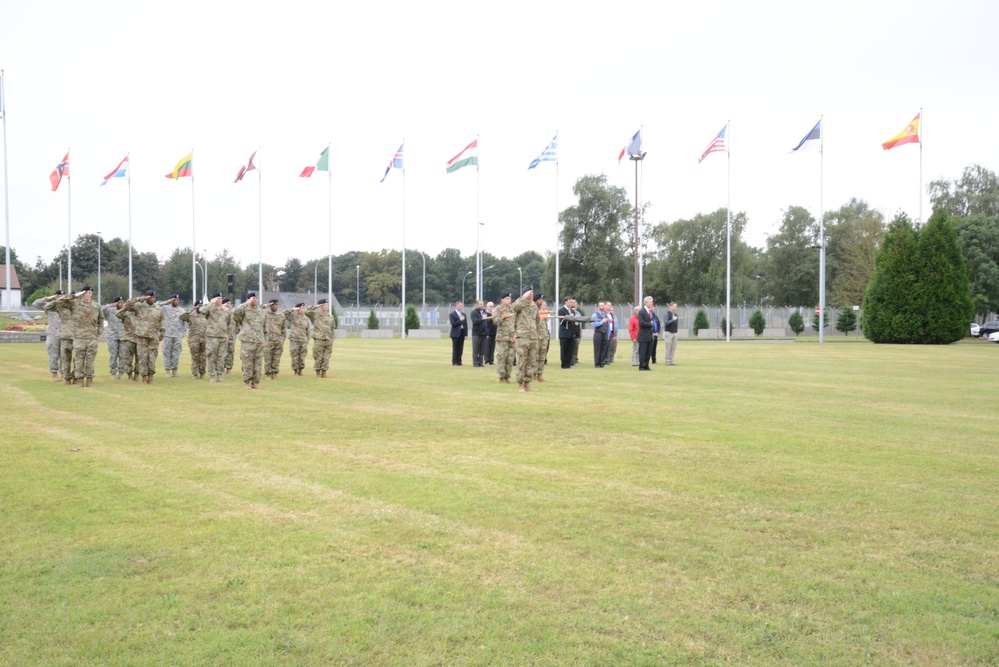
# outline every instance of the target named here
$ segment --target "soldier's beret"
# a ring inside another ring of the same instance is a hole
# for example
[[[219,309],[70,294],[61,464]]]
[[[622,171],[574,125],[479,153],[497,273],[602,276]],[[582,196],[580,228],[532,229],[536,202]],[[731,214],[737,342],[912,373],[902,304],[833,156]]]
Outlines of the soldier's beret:
[[[272,305],[273,304],[275,305],[279,303],[277,299],[270,299],[272,300],[268,301],[268,305]]]
[[[231,299],[227,298],[224,298],[222,302],[223,305],[229,303],[231,303]]]
[[[537,294],[535,295],[534,296],[534,300],[537,301],[545,299],[543,294]]]
[[[154,290],[147,290],[144,294],[143,296],[148,297],[155,297],[155,293]]]
[[[215,294],[214,292],[210,298],[214,299],[215,298],[220,298],[224,295],[220,292],[216,292]],[[253,296],[253,294],[250,295]]]
[[[522,291],[522,294],[527,292],[529,291],[533,291],[533,286],[527,285],[529,286],[525,286]]]
[[[510,292],[506,292],[502,294],[500,298],[506,298],[511,297],[512,299],[512,295]]]
[[[195,300],[194,307],[196,307],[204,304],[202,302],[201,300],[197,300],[196,302]]]
[[[84,292],[91,292],[93,291],[91,286],[87,285],[83,287],[81,291]]]
[[[302,303],[295,304],[294,308],[301,308],[305,307],[305,303],[304,302]]]
[[[170,299],[178,299],[180,298],[179,294],[175,294],[171,295]]]
[[[55,292],[55,295],[65,295],[65,292],[62,290],[60,289]]]
[[[116,296],[113,301],[114,303],[123,301],[123,297],[121,296]]]
[[[327,304],[329,300],[325,299],[320,299],[317,305]]]
[[[247,299],[254,298],[258,297],[257,296],[256,292],[249,292],[247,295]],[[219,293],[219,296],[221,296],[221,293]]]

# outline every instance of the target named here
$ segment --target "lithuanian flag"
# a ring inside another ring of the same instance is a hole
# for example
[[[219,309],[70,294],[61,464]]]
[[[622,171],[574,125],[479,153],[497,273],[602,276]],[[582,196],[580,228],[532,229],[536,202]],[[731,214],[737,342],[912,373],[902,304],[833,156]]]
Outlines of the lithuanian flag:
[[[184,177],[193,177],[193,151],[178,162],[171,173],[164,175],[168,178],[177,179]]]
[[[894,147],[910,143],[919,143],[919,129],[921,112],[919,112],[905,129],[887,141],[882,143],[883,150],[888,150]]]

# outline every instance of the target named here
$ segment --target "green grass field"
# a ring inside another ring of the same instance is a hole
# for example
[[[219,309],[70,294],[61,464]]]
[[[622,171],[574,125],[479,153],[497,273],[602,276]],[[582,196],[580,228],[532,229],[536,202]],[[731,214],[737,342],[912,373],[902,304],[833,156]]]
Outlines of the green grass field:
[[[287,353],[280,379],[245,392],[237,375],[221,386],[158,374],[152,386],[109,380],[102,346],[96,387],[86,390],[50,382],[42,345],[0,344],[0,664],[21,665],[569,665],[756,664],[816,665],[999,665],[999,346],[966,342],[949,346],[876,346],[865,343],[680,343],[676,367],[636,373],[623,346],[616,365],[596,370],[585,342],[579,366],[567,372],[551,366],[534,394],[497,383],[492,367],[450,367],[450,342],[342,339],[334,347],[331,380],[291,376]]]

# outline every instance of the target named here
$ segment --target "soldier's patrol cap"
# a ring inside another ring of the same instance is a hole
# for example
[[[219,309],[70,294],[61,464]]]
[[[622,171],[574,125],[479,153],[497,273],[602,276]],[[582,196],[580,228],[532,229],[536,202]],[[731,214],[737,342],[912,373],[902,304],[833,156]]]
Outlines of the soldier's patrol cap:
[[[249,292],[247,295],[247,299],[254,298],[258,297],[257,296],[256,292]],[[221,293],[219,293],[219,296],[221,296]]]
[[[276,305],[279,303],[277,299],[272,299],[268,301],[268,305]]]
[[[148,290],[146,291],[145,291],[143,296],[148,297],[155,297],[155,293],[154,290]]]
[[[303,308],[305,307],[305,303],[303,302],[304,303],[299,303],[294,306],[296,308]]]
[[[116,296],[112,302],[115,303],[123,301],[123,297],[121,296]]]
[[[65,295],[65,292],[61,289],[60,289],[55,292],[55,295]]]
[[[81,291],[84,292],[91,292],[93,291],[91,286],[87,285],[83,287]]]
[[[220,292],[217,292],[212,294],[211,299],[218,298],[220,298],[224,295]],[[252,293],[251,296],[253,296]]]
[[[527,286],[525,286],[522,291],[522,294],[527,292],[529,291],[533,291],[533,286],[529,285]]]
[[[502,294],[501,295],[500,299],[507,298],[512,298],[512,294],[510,292],[506,292]]]
[[[324,298],[319,300],[317,305],[327,304],[328,302],[328,300]]]
[[[227,303],[231,303],[231,299],[227,298],[224,298],[222,302],[221,302],[223,305]]]
[[[174,294],[170,296],[170,299],[178,299],[180,298],[179,294]]]

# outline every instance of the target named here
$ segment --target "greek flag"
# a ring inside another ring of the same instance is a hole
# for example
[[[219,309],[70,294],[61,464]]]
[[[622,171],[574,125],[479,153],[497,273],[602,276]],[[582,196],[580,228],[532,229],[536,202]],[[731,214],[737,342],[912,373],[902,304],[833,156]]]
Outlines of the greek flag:
[[[557,149],[557,133],[551,142],[541,153],[541,154],[530,163],[528,170],[531,170],[538,166],[541,162],[548,161],[557,162],[558,158]]]

